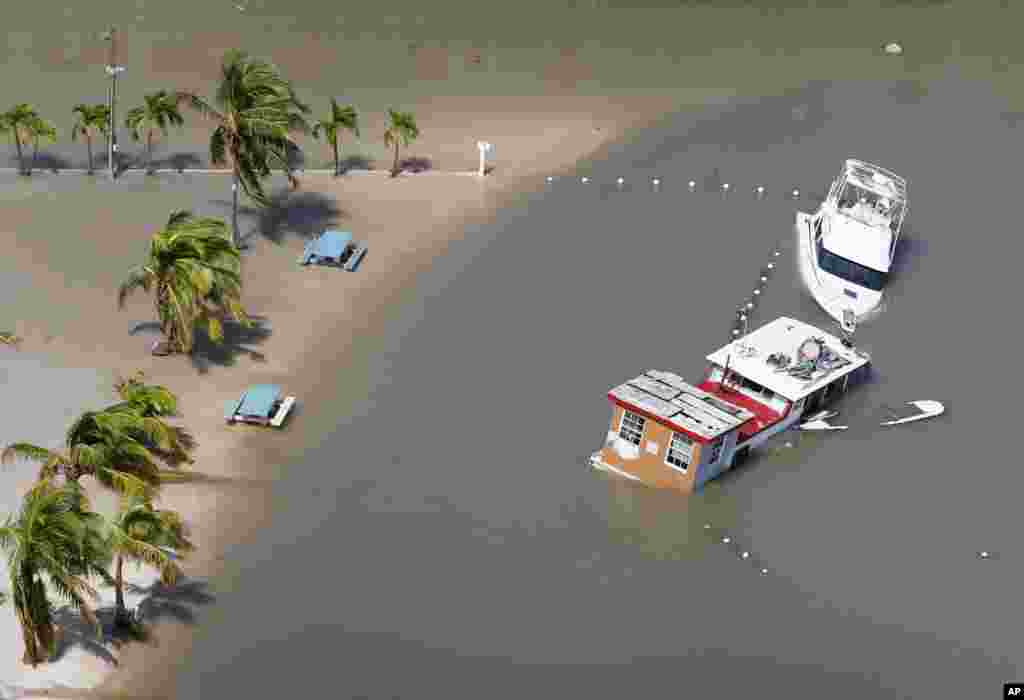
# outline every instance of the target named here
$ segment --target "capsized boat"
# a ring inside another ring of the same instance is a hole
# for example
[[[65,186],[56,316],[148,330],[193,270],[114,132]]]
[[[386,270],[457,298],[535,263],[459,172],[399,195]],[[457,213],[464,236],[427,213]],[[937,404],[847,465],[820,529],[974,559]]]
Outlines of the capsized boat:
[[[889,409],[890,415],[890,419],[881,423],[880,426],[890,426],[904,424],[938,416],[944,413],[945,408],[943,404],[937,401],[931,400],[919,400],[906,403],[907,409],[901,409],[899,412]]]

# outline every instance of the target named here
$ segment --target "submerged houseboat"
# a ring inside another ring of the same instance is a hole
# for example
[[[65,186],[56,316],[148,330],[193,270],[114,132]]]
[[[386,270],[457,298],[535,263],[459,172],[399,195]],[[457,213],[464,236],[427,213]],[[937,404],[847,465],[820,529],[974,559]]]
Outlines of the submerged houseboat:
[[[871,358],[851,345],[807,323],[783,317],[771,322],[707,356],[710,367],[705,379],[695,387],[671,372],[651,371],[612,389],[607,395],[614,408],[605,446],[589,458],[592,466],[656,487],[673,488],[690,493],[738,463],[770,437],[800,423],[802,418],[823,409],[833,398],[866,376]]]

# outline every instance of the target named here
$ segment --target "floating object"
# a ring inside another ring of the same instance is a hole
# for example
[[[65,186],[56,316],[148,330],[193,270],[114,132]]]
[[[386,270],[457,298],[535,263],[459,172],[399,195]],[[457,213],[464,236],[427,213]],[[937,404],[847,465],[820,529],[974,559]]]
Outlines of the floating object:
[[[793,189],[792,194],[793,198],[799,198],[799,196],[800,194],[798,189]]]
[[[875,313],[882,303],[887,275],[891,269],[907,208],[907,184],[905,179],[877,165],[854,159],[847,159],[839,176],[832,185],[829,194],[813,214],[796,212],[798,244],[797,258],[803,284],[816,303],[836,321],[843,324],[847,309],[853,314],[854,322]]]
[[[730,187],[730,184],[728,183],[723,183],[722,185],[722,189],[726,191],[728,191]]]
[[[553,177],[549,176],[546,179],[549,183],[553,181]]]
[[[905,404],[915,410],[909,413],[904,410],[905,415],[900,416],[894,411],[890,410],[891,419],[880,424],[882,426],[892,426],[916,421],[938,416],[944,413],[944,406],[939,402],[931,400],[919,400],[910,402]]]
[[[712,525],[709,523],[705,523],[704,528],[706,530],[707,530],[711,529]]]
[[[758,295],[761,293],[759,289],[755,289],[753,292],[754,295]]]
[[[774,263],[769,263],[766,267],[770,270],[774,269]]]
[[[747,310],[748,309],[752,309],[754,308],[754,304],[752,302],[748,302],[746,305]]]
[[[760,186],[757,186],[756,190],[758,194],[763,194],[764,192],[764,187],[759,185]]]
[[[763,575],[767,575],[768,571],[765,567],[760,570],[760,574]]]
[[[722,539],[722,543],[727,544],[728,544],[731,542],[731,538],[727,537],[723,537]]]
[[[617,184],[622,185],[624,182],[624,178],[620,177],[617,180]]]
[[[582,177],[581,180],[582,183],[587,183],[589,178],[585,177]]]
[[[990,552],[986,551],[982,551],[978,552],[978,557],[982,559],[989,559],[991,556]]]
[[[884,50],[886,54],[893,55],[900,55],[904,52],[900,43],[894,42],[890,42],[884,46]]]
[[[776,250],[777,251],[773,251],[773,253],[775,257],[779,257],[781,255],[780,251]]]
[[[766,276],[762,276],[761,275],[760,280],[762,283],[766,283],[767,282],[767,278]]]
[[[690,180],[688,184],[689,189],[693,190],[694,188],[695,190],[696,185],[695,181]]]
[[[793,443],[787,441],[784,445],[785,448],[791,448],[793,447]]]
[[[825,420],[819,419],[818,420],[808,421],[803,423],[798,426],[799,430],[811,431],[820,431],[843,430],[848,429],[848,426],[838,426],[832,425]]]
[[[732,333],[734,336],[739,335],[740,331],[738,329],[734,329],[732,332]]]
[[[652,184],[656,186],[658,186],[660,183],[660,179],[658,178],[653,178],[652,180]]]
[[[225,406],[225,418],[227,423],[240,422],[252,423],[267,426],[280,427],[297,400],[294,396],[282,397],[281,388],[276,385],[265,384],[252,386],[243,393],[239,399],[227,402]]]
[[[749,552],[745,551],[741,553],[741,558],[745,559],[749,558],[750,555]]]

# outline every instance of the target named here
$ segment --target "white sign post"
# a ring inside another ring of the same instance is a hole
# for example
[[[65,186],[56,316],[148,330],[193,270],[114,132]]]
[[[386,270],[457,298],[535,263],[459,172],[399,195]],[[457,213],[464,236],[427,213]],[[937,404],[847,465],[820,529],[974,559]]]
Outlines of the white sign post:
[[[494,148],[492,143],[482,141],[478,141],[477,144],[480,156],[480,161],[478,174],[481,178],[485,175],[486,159],[488,153],[493,153]]]

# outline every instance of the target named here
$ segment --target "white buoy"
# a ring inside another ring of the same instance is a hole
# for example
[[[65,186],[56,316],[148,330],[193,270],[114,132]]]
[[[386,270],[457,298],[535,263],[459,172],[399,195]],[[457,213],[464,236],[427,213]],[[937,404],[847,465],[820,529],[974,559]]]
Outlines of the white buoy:
[[[731,538],[727,537],[723,537],[721,541],[725,544],[729,544],[731,542]]]
[[[748,557],[750,556],[749,552],[745,551],[741,553],[741,557],[744,559],[750,558]]]
[[[704,528],[706,530],[711,529],[712,525],[709,523],[705,523]]]
[[[747,309],[753,309],[754,305],[753,303],[749,302],[746,304]]]
[[[617,180],[617,184],[622,185],[624,182],[624,178],[620,177]]]
[[[741,312],[740,316],[740,320],[742,321],[746,321],[747,319],[747,318],[746,314],[742,314]]]
[[[735,329],[732,332],[733,335],[739,335],[739,330]]]
[[[689,189],[695,189],[696,185],[695,181],[690,180],[688,184]]]
[[[767,278],[766,276],[762,276],[760,279],[760,280],[762,283],[766,283],[767,282]]]
[[[792,195],[794,198],[798,198],[799,196],[799,191],[798,189],[794,189],[792,192]]]
[[[783,447],[790,448],[793,446],[792,442],[786,442]]]
[[[658,186],[660,183],[660,179],[658,178],[654,178],[652,179],[652,183],[654,186]]]
[[[589,178],[584,176],[584,177],[581,178],[581,182],[583,183],[587,183],[589,179]]]
[[[761,575],[765,575],[769,572],[768,571],[766,568],[762,568],[760,571],[760,572]]]
[[[982,551],[977,555],[982,559],[987,559],[990,557],[990,553],[987,551]]]
[[[760,294],[761,293],[759,289],[755,289],[753,293],[755,296]]]
[[[774,251],[774,255],[775,257],[779,257],[781,255],[780,251]]]
[[[759,185],[760,186],[757,186],[756,190],[758,194],[763,194],[764,192],[764,187]]]
[[[769,263],[767,266],[769,270],[773,269],[774,267],[774,263]]]
[[[553,181],[553,177],[549,176],[546,179],[549,183]]]
[[[885,53],[891,55],[901,55],[903,52],[903,48],[899,43],[895,42],[891,42],[886,44],[884,48]]]
[[[730,187],[730,184],[728,183],[723,183],[722,185],[722,189],[726,191],[728,191]]]

